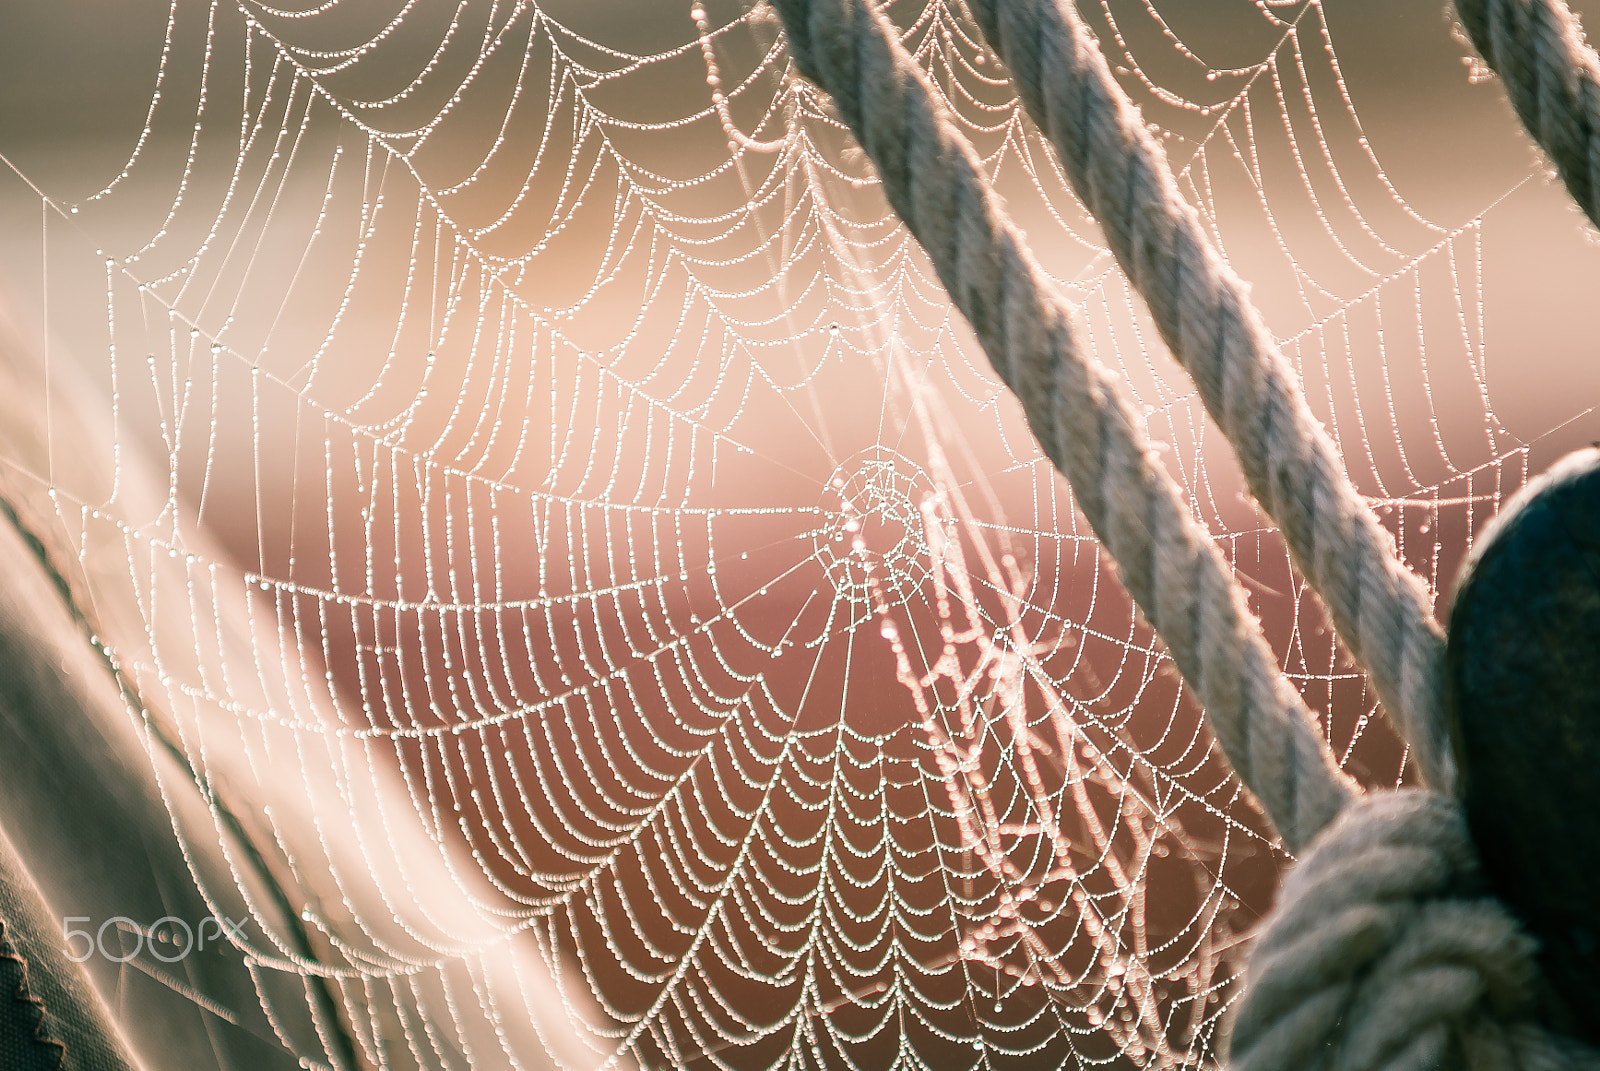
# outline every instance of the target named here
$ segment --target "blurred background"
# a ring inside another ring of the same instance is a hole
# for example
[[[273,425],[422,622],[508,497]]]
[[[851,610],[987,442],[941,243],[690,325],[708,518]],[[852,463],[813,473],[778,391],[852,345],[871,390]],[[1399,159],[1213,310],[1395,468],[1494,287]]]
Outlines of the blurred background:
[[[250,1067],[266,1053],[323,1066],[827,1066],[1208,1064],[1249,935],[1288,860],[1213,748],[1200,717],[1007,397],[822,97],[791,80],[774,20],[740,2],[330,2],[314,7],[69,0],[0,14],[0,272],[6,385],[0,487],[71,610],[61,644],[88,643],[106,691],[94,724],[181,852],[151,868],[244,918],[230,1000],[145,958],[88,968],[138,1049],[140,999],[198,1007],[194,1060]],[[1443,606],[1472,538],[1503,498],[1566,451],[1600,437],[1595,240],[1438,4],[1109,1],[1080,7],[1223,250],[1246,280],[1353,476]],[[1034,251],[1077,303],[1099,360],[1120,373],[1346,769],[1369,786],[1406,781],[1407,758],[1239,481],[1233,462],[957,1],[884,5],[983,155]],[[51,834],[8,831],[49,901],[99,919],[127,914],[114,868],[70,876],[50,859],[95,842],[95,802],[57,812]],[[233,1056],[215,1020],[252,1035]]]

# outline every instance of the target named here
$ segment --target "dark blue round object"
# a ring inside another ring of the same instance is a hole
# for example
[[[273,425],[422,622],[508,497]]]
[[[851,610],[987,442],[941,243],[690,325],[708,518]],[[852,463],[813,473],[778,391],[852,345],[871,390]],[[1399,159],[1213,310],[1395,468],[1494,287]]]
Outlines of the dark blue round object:
[[[1483,534],[1464,567],[1451,607],[1447,651],[1446,709],[1450,712],[1468,820],[1493,889],[1520,917],[1542,944],[1540,958],[1551,986],[1574,1015],[1573,1027],[1593,1040],[1600,1040],[1600,841],[1600,448],[1570,453],[1511,499]]]

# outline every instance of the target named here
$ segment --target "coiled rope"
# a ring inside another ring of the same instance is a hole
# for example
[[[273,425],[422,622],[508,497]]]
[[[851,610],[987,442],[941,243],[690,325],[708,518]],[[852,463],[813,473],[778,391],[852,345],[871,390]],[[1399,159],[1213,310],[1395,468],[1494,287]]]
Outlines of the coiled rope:
[[[866,0],[772,0],[784,22],[791,58],[802,73],[827,91],[879,173],[885,195],[924,250],[997,371],[1021,402],[1041,447],[1071,483],[1081,509],[1116,563],[1123,581],[1205,707],[1218,742],[1290,847],[1311,844],[1263,931],[1230,1047],[1235,1069],[1598,1068],[1595,1053],[1543,1029],[1528,994],[1537,975],[1532,942],[1483,885],[1459,809],[1447,797],[1417,791],[1356,797],[1273,661],[1221,554],[1155,462],[1115,379],[1084,349],[1068,302],[1035,262],[968,144],[890,25]],[[1391,542],[1355,493],[1239,282],[1210,248],[1153,143],[1066,0],[968,0],[1015,73],[1023,101],[1056,143],[1074,183],[1236,450],[1256,492],[1378,689],[1433,785],[1453,787],[1438,700],[1441,636],[1427,608],[1425,587],[1396,560]],[[1230,677],[1223,653],[1240,659]]]
[[[1600,228],[1600,57],[1587,45],[1577,19],[1561,0],[1456,0],[1457,13],[1471,42],[1488,65],[1499,76],[1523,126],[1545,151],[1571,194],[1593,224]]]

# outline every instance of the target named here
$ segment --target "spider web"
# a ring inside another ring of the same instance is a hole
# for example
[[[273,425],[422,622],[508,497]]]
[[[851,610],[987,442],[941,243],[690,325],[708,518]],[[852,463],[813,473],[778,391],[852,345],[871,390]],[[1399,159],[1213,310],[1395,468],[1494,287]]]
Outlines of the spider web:
[[[1156,639],[1133,612],[1090,534],[824,98],[791,78],[772,18],[728,3],[229,4],[176,0],[124,43],[125,90],[102,97],[111,136],[69,169],[35,145],[7,148],[7,225],[42,249],[46,450],[6,460],[10,482],[46,495],[109,654],[142,714],[165,726],[206,797],[246,800],[271,867],[295,891],[314,956],[302,955],[244,863],[195,880],[252,918],[241,939],[281,1044],[315,1067],[348,1063],[271,979],[326,978],[359,1063],[389,1067],[569,1065],[758,1068],[1208,1065],[1249,936],[1286,859],[1222,761]],[[1201,17],[1149,2],[1084,6],[1120,79],[1162,135],[1183,187],[1256,294],[1358,482],[1436,590],[1495,503],[1524,479],[1531,446],[1500,423],[1487,370],[1483,230],[1499,200],[1436,223],[1403,197],[1369,146],[1320,3],[1240,3]],[[898,1],[885,7],[972,137],[1041,259],[1077,302],[1099,358],[1123,375],[1170,467],[1250,588],[1270,637],[1348,769],[1368,784],[1396,784],[1407,764],[1268,527],[1242,498],[1233,464],[959,3]]]

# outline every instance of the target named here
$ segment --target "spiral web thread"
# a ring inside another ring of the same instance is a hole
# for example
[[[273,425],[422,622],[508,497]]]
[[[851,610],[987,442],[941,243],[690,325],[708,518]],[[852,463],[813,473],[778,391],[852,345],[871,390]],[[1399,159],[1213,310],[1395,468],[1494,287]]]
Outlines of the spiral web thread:
[[[239,862],[211,894],[252,912],[243,942],[281,1044],[315,1066],[350,1062],[270,980],[313,973],[329,979],[357,1061],[375,1067],[537,1066],[574,1031],[580,1066],[835,1067],[1207,1065],[1245,939],[1282,863],[1155,642],[1100,563],[1093,540],[824,101],[791,80],[769,16],[732,5],[326,4],[302,10],[180,0],[126,46],[134,93],[105,103],[128,127],[69,172],[32,146],[4,146],[6,217],[46,255],[38,313],[48,326],[45,451],[6,459],[7,485],[46,501],[119,674],[179,745],[198,784],[250,802],[261,844],[299,891],[318,957],[300,956]],[[1354,474],[1430,582],[1525,470],[1528,447],[1499,424],[1485,372],[1482,213],[1445,226],[1408,206],[1366,143],[1319,3],[1243,4],[1226,15],[1239,65],[1211,67],[1152,2],[1089,10],[1116,71],[1162,133],[1182,185],[1246,277],[1272,282],[1269,317]],[[1125,375],[1192,502],[1258,596],[1269,634],[1346,766],[1368,783],[1396,783],[1406,764],[1275,540],[1248,507],[1200,409],[958,4],[889,6],[1111,365]],[[562,996],[553,1022],[532,977],[543,972]],[[64,432],[74,405],[104,438]]]

